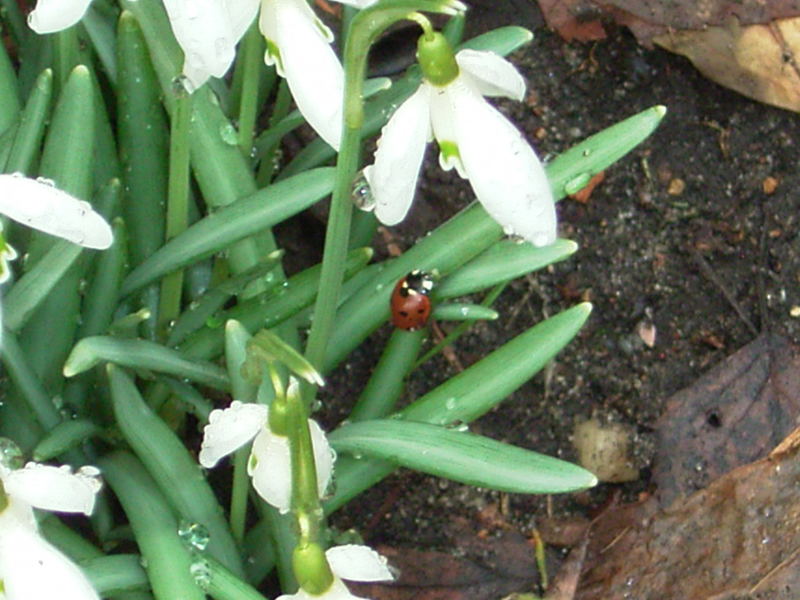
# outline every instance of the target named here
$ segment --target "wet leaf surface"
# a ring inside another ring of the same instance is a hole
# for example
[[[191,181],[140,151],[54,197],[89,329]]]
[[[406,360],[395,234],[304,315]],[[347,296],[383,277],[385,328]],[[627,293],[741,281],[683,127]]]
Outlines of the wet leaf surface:
[[[688,388],[677,393],[668,400],[665,412],[656,426],[656,458],[652,477],[658,488],[657,495],[662,506],[667,506],[677,498],[705,487],[713,480],[732,469],[766,456],[793,428],[800,413],[800,350],[781,336],[766,334],[760,336],[699,379]]]

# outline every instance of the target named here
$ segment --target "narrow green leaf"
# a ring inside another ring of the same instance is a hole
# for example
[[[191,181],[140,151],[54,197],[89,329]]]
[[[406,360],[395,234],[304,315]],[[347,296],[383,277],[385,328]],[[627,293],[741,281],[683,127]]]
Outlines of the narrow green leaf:
[[[569,257],[577,250],[578,245],[569,240],[559,239],[554,244],[543,247],[535,247],[528,243],[519,243],[509,240],[503,240],[495,244],[483,253],[435,285],[433,293],[434,298],[451,298],[473,293],[493,286],[501,282],[522,276]]]
[[[650,135],[658,126],[666,113],[665,106],[654,106],[605,129],[593,135],[560,155],[547,165],[548,178],[556,198],[563,198],[571,188],[570,183],[574,180],[585,180],[602,171],[625,155]]]
[[[124,592],[149,589],[149,582],[147,574],[142,565],[142,557],[132,554],[116,554],[89,559],[82,562],[80,566],[85,572],[96,591],[104,597],[109,597]]]
[[[237,573],[243,573],[240,557],[220,507],[197,462],[190,456],[183,443],[175,434],[145,403],[133,382],[122,370],[110,364],[107,368],[110,383],[112,404],[117,423],[124,437],[168,500],[183,517],[207,527],[210,537],[208,551]]]
[[[101,433],[101,429],[93,422],[87,419],[71,419],[58,424],[41,439],[34,449],[32,456],[35,461],[42,462],[50,460],[75,447],[92,437]]]
[[[500,316],[494,309],[479,305],[463,303],[449,303],[435,306],[432,315],[435,320],[450,321],[494,320]]]
[[[21,108],[20,94],[16,74],[8,55],[4,44],[0,44],[0,133],[2,133],[16,120],[19,115]]]
[[[422,344],[426,340],[428,332],[424,328],[414,331],[408,331],[396,328],[392,333],[382,353],[378,363],[373,370],[367,385],[365,386],[348,418],[352,422],[384,417],[393,411],[404,390],[405,379],[415,362]]]
[[[147,566],[147,574],[156,600],[205,600],[205,594],[196,584],[191,574],[192,557],[178,535],[178,522],[171,508],[154,481],[136,458],[126,452],[117,452],[97,460],[104,477],[118,498],[134,532],[144,562]]]
[[[119,288],[128,266],[127,258],[128,236],[124,221],[117,219],[112,224],[114,239],[112,246],[101,253],[97,257],[94,273],[85,296],[83,304],[82,320],[78,333],[78,339],[106,333],[111,324],[119,296]],[[115,193],[119,192],[120,183],[115,179],[112,184]]]
[[[56,285],[75,262],[82,252],[83,248],[73,243],[62,240],[58,240],[35,265],[16,282],[4,300],[4,324],[9,330],[16,331],[25,325],[29,320],[31,316],[48,298]]]
[[[285,286],[241,303],[218,318],[222,322],[231,319],[239,320],[247,330],[276,327],[312,303],[317,291],[320,267],[316,265],[290,278]],[[189,356],[209,359],[221,353],[223,346],[223,334],[220,327],[206,327],[191,335],[179,348]],[[350,251],[344,277],[349,277],[363,268],[371,258],[373,252],[368,247]]]
[[[582,303],[558,314],[525,331],[479,361],[420,398],[399,413],[404,419],[446,425],[456,422],[470,422],[486,413],[540,370],[576,335],[588,317],[592,308],[589,303]]]
[[[342,426],[329,436],[330,443],[336,451],[391,461],[405,467],[468,484],[507,492],[533,494],[569,492],[594,486],[597,482],[596,477],[585,469],[562,460],[496,441],[486,437],[430,424],[395,420],[371,420]]]
[[[203,327],[232,297],[240,294],[249,283],[255,279],[265,276],[264,281],[271,279],[275,286],[279,284],[275,276],[270,277],[268,274],[279,266],[284,251],[275,251],[266,257],[262,262],[238,275],[224,281],[220,284],[206,291],[200,298],[193,302],[189,306],[179,317],[170,330],[167,342],[167,346],[176,346],[184,341],[187,336]]]
[[[51,69],[45,69],[38,77],[25,106],[20,118],[20,122],[6,166],[6,172],[18,172],[29,174],[39,153],[47,119],[49,117],[53,88],[53,75]]]
[[[332,189],[334,169],[326,168],[307,172],[261,190],[205,217],[178,236],[172,239],[130,274],[123,285],[122,294],[126,295],[171,271],[211,255],[238,241],[277,224],[310,206],[329,193]]]
[[[186,379],[224,391],[229,390],[229,381],[227,375],[223,369],[214,364],[186,358],[180,353],[150,341],[133,339],[121,339],[104,336],[93,336],[80,340],[69,355],[63,367],[64,377],[71,377],[88,370],[102,362],[110,362],[134,369],[142,369]]]

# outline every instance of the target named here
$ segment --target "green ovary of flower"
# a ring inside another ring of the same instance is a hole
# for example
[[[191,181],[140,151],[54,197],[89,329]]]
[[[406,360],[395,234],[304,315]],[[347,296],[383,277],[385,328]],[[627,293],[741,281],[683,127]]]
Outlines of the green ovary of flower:
[[[417,58],[425,79],[430,83],[437,86],[444,86],[452,82],[459,74],[459,68],[452,48],[444,35],[439,32],[421,35],[418,41]]]
[[[293,570],[301,588],[312,595],[320,595],[326,592],[333,584],[334,578],[323,549],[317,543],[308,543],[296,546],[292,556]]]

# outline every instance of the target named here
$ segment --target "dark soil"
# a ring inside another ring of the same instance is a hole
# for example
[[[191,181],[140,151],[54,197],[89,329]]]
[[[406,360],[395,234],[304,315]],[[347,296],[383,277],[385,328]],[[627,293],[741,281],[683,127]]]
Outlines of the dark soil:
[[[529,103],[500,105],[546,158],[557,154],[587,136],[648,107],[663,103],[670,111],[654,135],[606,173],[606,179],[584,204],[568,198],[559,204],[562,235],[581,245],[573,258],[510,286],[497,304],[501,319],[476,326],[453,350],[463,367],[532,325],[586,298],[595,304],[594,313],[578,338],[559,355],[546,377],[538,376],[471,427],[475,431],[517,445],[574,461],[571,435],[576,420],[597,414],[632,426],[641,479],[627,484],[602,484],[590,494],[549,498],[500,495],[404,471],[400,471],[335,515],[336,526],[358,528],[371,544],[448,548],[447,525],[456,514],[475,519],[476,510],[496,501],[508,509],[507,520],[526,533],[544,515],[588,514],[619,488],[629,498],[650,489],[651,435],[665,399],[765,330],[785,333],[795,342],[800,336],[800,319],[791,316],[800,304],[797,223],[800,177],[796,168],[800,122],[794,114],[746,99],[703,78],[687,60],[658,49],[643,49],[626,30],[610,30],[608,40],[589,45],[567,43],[542,26],[534,3],[518,3],[526,9],[512,14],[476,9],[479,24],[521,24],[535,28],[535,41],[512,57],[529,82]],[[410,221],[392,232],[402,247],[471,200],[469,186],[430,162]],[[355,356],[339,386],[344,398],[366,380],[389,326]],[[458,370],[441,356],[413,376],[408,397],[418,396]],[[652,324],[657,332],[654,347],[647,347],[637,331]],[[774,177],[779,182],[773,193],[764,192],[765,178]]]

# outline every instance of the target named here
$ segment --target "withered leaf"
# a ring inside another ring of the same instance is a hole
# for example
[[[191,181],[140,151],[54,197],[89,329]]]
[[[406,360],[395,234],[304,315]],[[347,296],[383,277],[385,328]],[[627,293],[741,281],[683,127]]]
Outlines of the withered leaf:
[[[781,449],[758,461],[738,468],[716,480],[709,487],[675,503],[665,510],[658,510],[655,500],[611,510],[597,519],[590,534],[590,546],[586,561],[589,566],[582,576],[576,600],[605,600],[609,598],[635,598],[639,600],[716,600],[740,598],[787,600],[800,597],[800,571],[797,567],[800,548],[800,496],[797,492],[800,479],[800,430],[795,430]]]
[[[653,471],[653,478],[658,487],[657,495],[662,506],[667,506],[678,496],[687,495],[706,486],[711,481],[734,468],[763,457],[796,426],[800,410],[800,350],[779,335],[763,334],[685,389],[672,396],[667,403],[666,409],[656,426],[656,458]]]

